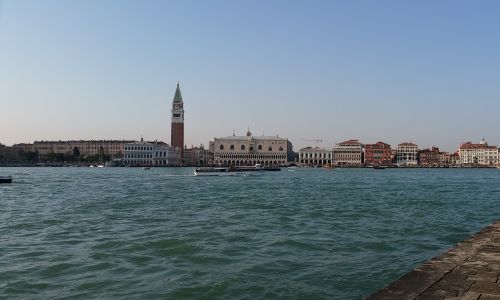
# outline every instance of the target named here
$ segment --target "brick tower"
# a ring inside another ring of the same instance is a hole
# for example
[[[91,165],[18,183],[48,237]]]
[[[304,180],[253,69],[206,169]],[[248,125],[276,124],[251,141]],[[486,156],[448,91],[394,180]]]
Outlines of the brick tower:
[[[179,149],[181,156],[181,162],[183,157],[184,143],[184,113],[182,96],[180,91],[179,82],[178,82],[174,98],[172,104],[172,108],[171,113],[172,111],[171,126],[171,146]]]

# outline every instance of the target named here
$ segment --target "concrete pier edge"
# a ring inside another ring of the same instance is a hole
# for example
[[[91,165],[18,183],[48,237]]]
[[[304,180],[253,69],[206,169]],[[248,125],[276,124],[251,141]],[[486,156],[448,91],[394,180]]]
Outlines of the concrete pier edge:
[[[461,299],[465,300],[474,299],[500,299],[500,287],[498,280],[500,273],[500,220],[497,220],[469,238],[461,242],[444,253],[425,262],[421,265],[384,288],[367,297],[368,300],[392,299],[443,299],[456,300]]]

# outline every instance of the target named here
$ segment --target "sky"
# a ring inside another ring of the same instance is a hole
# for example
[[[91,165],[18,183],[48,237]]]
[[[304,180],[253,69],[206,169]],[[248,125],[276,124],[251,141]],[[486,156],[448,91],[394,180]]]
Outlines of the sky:
[[[295,150],[305,146],[331,147],[336,143],[349,139],[358,139],[364,143],[387,142],[395,148],[398,143],[412,141],[424,149],[435,144],[445,151],[455,151],[460,143],[467,141],[479,142],[483,137],[491,144],[500,144],[499,118],[500,100],[500,1],[430,1],[357,1],[293,1],[281,0],[259,1],[199,1],[195,0],[161,1],[86,0],[78,1],[5,1],[0,0],[0,143],[8,145],[39,140],[96,139],[138,139],[170,141],[170,110],[177,82],[180,81],[185,111],[185,142],[187,146],[205,144],[216,137],[245,134],[248,128],[256,135],[277,135],[291,139]]]

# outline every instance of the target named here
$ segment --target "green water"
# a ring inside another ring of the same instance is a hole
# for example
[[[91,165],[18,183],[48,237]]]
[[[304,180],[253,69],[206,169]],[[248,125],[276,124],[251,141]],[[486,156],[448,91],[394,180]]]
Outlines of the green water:
[[[260,176],[198,177],[191,176],[193,169],[77,168],[0,168],[0,175],[12,174],[15,183],[0,186],[0,298],[17,299],[294,299],[360,299],[378,290],[427,259],[440,253],[498,218],[500,195],[500,169],[390,169],[382,170],[360,169],[285,169]]]

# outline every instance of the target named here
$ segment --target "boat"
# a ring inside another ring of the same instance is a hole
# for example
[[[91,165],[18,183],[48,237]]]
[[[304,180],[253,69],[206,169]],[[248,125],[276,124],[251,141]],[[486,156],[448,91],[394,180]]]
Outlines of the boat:
[[[100,168],[104,168],[104,165],[101,165],[101,164],[96,167]]]
[[[8,176],[0,176],[0,183],[11,183],[12,181],[12,177]]]
[[[194,174],[196,176],[218,176],[233,175],[236,173],[230,172],[228,167],[201,167],[195,169]]]
[[[384,166],[373,166],[373,169],[379,170],[386,169],[386,167]]]
[[[143,167],[143,170],[150,170],[150,167]]]
[[[219,167],[199,167],[194,170],[194,176],[220,176],[237,175],[254,174],[259,172],[268,171],[281,171],[281,167],[273,167],[263,166],[259,164],[254,165],[256,166],[241,166]]]

